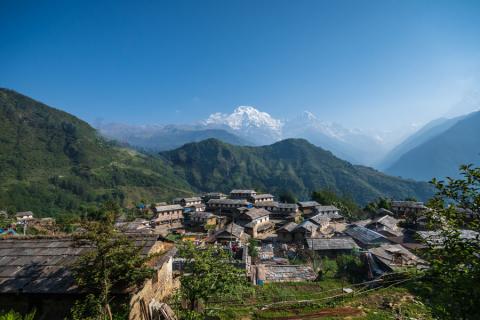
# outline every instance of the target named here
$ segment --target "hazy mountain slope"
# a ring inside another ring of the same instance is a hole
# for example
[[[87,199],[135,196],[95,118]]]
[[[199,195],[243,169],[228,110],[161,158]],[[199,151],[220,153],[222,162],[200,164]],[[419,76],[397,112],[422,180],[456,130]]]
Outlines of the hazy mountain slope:
[[[454,125],[460,120],[466,116],[461,116],[450,119],[441,118],[430,122],[424,126],[419,130],[410,136],[397,146],[388,153],[380,163],[377,167],[382,170],[386,169],[390,167],[404,154],[425,142],[442,133],[446,131]]]
[[[252,143],[230,132],[220,129],[213,129],[191,126],[181,126],[177,125],[161,126],[149,125],[151,126],[138,126],[118,124],[104,124],[96,127],[103,136],[145,151],[156,152],[175,149],[187,143],[200,141],[211,138],[215,138],[224,142],[236,145],[253,145]]]
[[[291,191],[301,198],[307,199],[312,191],[324,188],[330,188],[341,194],[350,196],[355,200],[362,204],[381,196],[391,197],[401,199],[408,197],[416,197],[420,199],[425,199],[431,195],[431,189],[429,185],[388,176],[373,169],[361,166],[355,166],[334,156],[329,152],[317,147],[302,139],[290,139],[278,142],[272,145],[259,147],[244,147],[229,145],[214,139],[210,139],[199,143],[192,143],[175,150],[159,154],[172,163],[177,173],[189,181],[192,186],[199,190],[205,191],[218,190],[226,192],[233,188],[255,188],[259,190],[277,193],[286,190]]]
[[[71,115],[43,104],[10,90],[0,89],[0,208],[8,208],[12,210],[32,210],[38,214],[52,214],[63,211],[77,211],[82,203],[100,202],[110,198],[126,202],[145,196],[163,198],[170,198],[175,194],[191,192],[189,185],[174,175],[171,169],[162,160],[140,154],[131,150],[119,148],[97,136],[97,132],[86,123]]]
[[[458,169],[460,165],[469,163],[480,164],[480,112],[475,112],[461,119],[448,129],[417,146],[403,155],[386,170],[388,174],[422,180],[429,180],[434,177],[441,178],[448,176],[458,176]]]

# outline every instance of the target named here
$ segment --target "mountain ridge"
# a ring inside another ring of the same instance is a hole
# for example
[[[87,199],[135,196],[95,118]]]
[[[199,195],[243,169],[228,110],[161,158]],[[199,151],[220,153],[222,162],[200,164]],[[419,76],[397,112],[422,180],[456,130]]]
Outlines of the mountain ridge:
[[[216,190],[226,192],[233,188],[253,188],[278,194],[287,191],[291,192],[304,199],[308,199],[312,191],[323,189],[331,189],[341,195],[350,197],[359,203],[364,204],[379,197],[391,197],[401,199],[409,197],[416,197],[423,200],[432,195],[431,185],[388,176],[371,168],[351,164],[334,156],[331,152],[315,146],[304,139],[286,139],[267,146],[247,147],[230,145],[215,139],[209,139],[201,142],[187,144],[175,150],[162,152],[160,156],[169,161],[174,168],[175,172],[189,182],[195,190],[211,191]]]

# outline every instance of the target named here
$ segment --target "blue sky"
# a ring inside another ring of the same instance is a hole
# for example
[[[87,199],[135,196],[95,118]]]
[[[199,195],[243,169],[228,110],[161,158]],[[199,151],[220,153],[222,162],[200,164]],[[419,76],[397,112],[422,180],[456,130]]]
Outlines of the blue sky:
[[[223,0],[209,1],[10,1],[0,0],[0,86],[11,88],[92,122],[98,119],[136,124],[151,123],[184,123],[205,118],[212,112],[231,112],[237,105],[252,105],[281,119],[292,117],[303,110],[310,110],[325,120],[338,122],[351,127],[386,129],[430,120],[444,114],[467,93],[478,88],[480,72],[480,1],[410,1],[406,0],[357,1],[301,1],[227,1]]]

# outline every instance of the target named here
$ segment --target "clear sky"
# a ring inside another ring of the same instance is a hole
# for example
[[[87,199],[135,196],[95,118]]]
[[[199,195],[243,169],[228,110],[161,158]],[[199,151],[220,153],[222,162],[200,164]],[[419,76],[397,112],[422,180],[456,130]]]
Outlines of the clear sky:
[[[0,86],[10,88],[67,111],[92,122],[98,119],[136,124],[188,122],[205,118],[212,112],[231,112],[237,105],[251,105],[282,119],[290,118],[303,110],[310,110],[326,121],[335,121],[351,127],[386,129],[390,127],[425,121],[443,115],[466,94],[478,87],[480,72],[480,1],[403,0],[353,1],[338,0],[288,1],[273,0],[159,1],[37,1],[0,0]]]

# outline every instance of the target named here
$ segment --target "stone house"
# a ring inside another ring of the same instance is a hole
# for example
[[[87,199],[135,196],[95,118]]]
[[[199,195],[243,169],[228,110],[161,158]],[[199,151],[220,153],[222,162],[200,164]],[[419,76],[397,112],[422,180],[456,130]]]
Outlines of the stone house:
[[[387,237],[397,237],[402,235],[403,229],[398,226],[399,221],[393,217],[388,215],[385,215],[372,220],[364,226],[379,233]]]
[[[328,205],[326,206],[318,206],[317,209],[317,213],[327,217],[331,220],[333,221],[340,222],[344,222],[345,218],[340,214],[340,209],[332,205]]]
[[[256,194],[251,196],[247,199],[253,204],[254,204],[262,202],[273,202],[274,200],[274,196],[270,194]]]
[[[251,198],[257,194],[255,190],[246,189],[232,189],[230,193],[230,198],[233,199],[243,199],[247,200]]]
[[[260,233],[263,234],[273,230],[274,224],[269,221],[270,212],[264,209],[258,208],[239,208],[239,214],[237,218],[238,224],[243,226],[248,234],[254,238],[258,237]]]
[[[423,202],[409,201],[392,201],[391,206],[391,210],[394,214],[396,218],[406,218],[414,216],[417,217],[423,214],[428,208],[425,206]]]
[[[189,222],[188,224],[192,227],[200,227],[204,228],[209,226],[214,227],[217,225],[217,221],[218,217],[212,213],[208,212],[193,212],[189,214]]]
[[[301,223],[292,231],[293,235],[293,240],[297,242],[303,242],[308,238],[313,238],[317,237],[319,228],[319,226],[310,221],[306,220]]]
[[[299,208],[302,213],[303,216],[308,217],[317,214],[317,208],[321,206],[320,205],[318,202],[314,201],[305,201],[303,202],[299,202],[297,203]]]
[[[235,212],[237,208],[251,206],[251,205],[247,200],[243,199],[210,199],[207,203],[207,210],[214,213],[218,215],[222,215],[225,213],[231,213]]]
[[[17,212],[15,215],[17,221],[21,221],[32,220],[34,217],[33,212],[29,211],[25,211],[27,212]]]
[[[0,310],[8,310],[13,309],[21,313],[25,313],[35,308],[37,312],[35,318],[57,320],[68,318],[70,311],[76,300],[82,299],[88,292],[80,291],[76,285],[71,270],[72,264],[83,254],[92,249],[87,245],[79,245],[71,238],[52,238],[24,237],[0,239],[0,295]],[[120,291],[112,291],[116,299],[129,302],[130,306],[129,320],[145,320],[150,319],[145,308],[153,299],[162,300],[171,294],[174,288],[172,273],[172,264],[175,251],[172,245],[158,240],[158,235],[143,234],[129,235],[143,255],[166,252],[153,259],[150,265],[155,271],[153,278],[147,280],[139,287],[134,290]]]
[[[183,198],[175,198],[173,201],[174,204],[178,204],[184,207],[189,207],[195,205],[201,204],[202,202],[202,198],[200,197],[187,197]]]
[[[153,223],[157,225],[164,224],[171,224],[175,222],[183,222],[183,214],[184,208],[178,204],[168,205],[156,206],[154,209],[154,217],[152,220]]]
[[[294,237],[293,232],[298,225],[298,224],[294,222],[290,222],[280,228],[276,231],[277,236],[277,240],[280,242],[289,243],[294,241]]]
[[[241,226],[232,222],[227,225],[223,229],[218,231],[207,241],[212,243],[217,242],[224,244],[228,244],[230,242],[234,242],[239,243],[246,244],[251,237],[246,233],[244,228]]]

